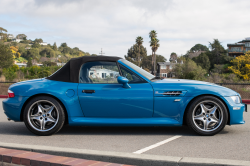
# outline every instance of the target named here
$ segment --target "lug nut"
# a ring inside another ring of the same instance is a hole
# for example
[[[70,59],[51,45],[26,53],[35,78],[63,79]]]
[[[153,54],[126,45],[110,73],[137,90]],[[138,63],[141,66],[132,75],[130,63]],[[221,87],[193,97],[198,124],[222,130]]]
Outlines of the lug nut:
[[[210,116],[213,116],[213,114],[210,114]]]
[[[42,120],[42,117],[39,118]]]
[[[50,116],[48,113],[47,116]]]
[[[205,115],[205,113],[202,114]]]
[[[206,112],[209,113],[209,111]]]
[[[47,120],[47,118],[44,119]]]
[[[208,120],[210,121],[212,119],[209,118]]]
[[[206,120],[206,118],[203,119]]]

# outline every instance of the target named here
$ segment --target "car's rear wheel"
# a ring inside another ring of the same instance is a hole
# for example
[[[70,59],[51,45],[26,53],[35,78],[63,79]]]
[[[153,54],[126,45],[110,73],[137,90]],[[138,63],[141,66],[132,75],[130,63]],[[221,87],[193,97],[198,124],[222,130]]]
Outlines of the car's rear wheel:
[[[65,120],[65,116],[63,108],[59,102],[55,99],[51,97],[47,96],[39,96],[34,98],[33,98],[26,104],[24,112],[23,117],[26,127],[33,133],[37,135],[44,136],[51,135],[56,133],[63,127]]]
[[[188,126],[192,129],[197,133],[201,135],[210,136],[214,135],[218,133],[224,128],[227,123],[228,117],[228,113],[226,108],[223,102],[221,102],[218,98],[211,96],[203,96],[194,100],[189,107],[187,111],[188,111],[186,115],[186,119]]]

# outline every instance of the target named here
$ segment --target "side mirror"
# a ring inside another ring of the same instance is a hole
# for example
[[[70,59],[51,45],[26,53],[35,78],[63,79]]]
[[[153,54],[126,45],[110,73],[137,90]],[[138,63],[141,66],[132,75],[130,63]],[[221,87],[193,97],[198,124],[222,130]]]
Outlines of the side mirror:
[[[123,84],[123,88],[131,88],[128,83],[129,81],[127,78],[120,76],[116,78],[118,79],[117,80],[119,84]]]

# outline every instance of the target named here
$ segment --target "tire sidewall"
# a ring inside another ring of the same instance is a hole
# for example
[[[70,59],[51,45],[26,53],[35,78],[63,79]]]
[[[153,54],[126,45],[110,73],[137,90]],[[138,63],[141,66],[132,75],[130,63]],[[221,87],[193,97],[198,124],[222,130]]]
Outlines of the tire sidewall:
[[[65,121],[65,117],[64,110],[60,103],[55,99],[53,97],[47,96],[38,96],[33,98],[26,104],[26,105],[24,109],[23,118],[25,124],[28,129],[33,133],[37,135],[44,136],[46,136],[54,134],[58,132],[63,126]],[[57,108],[59,114],[59,118],[57,123],[55,127],[52,129],[48,131],[44,131],[44,132],[36,130],[30,125],[28,118],[29,115],[28,114],[29,109],[32,105],[34,103],[40,100],[46,100],[52,102]]]
[[[194,100],[190,106],[189,106],[186,118],[187,118],[186,120],[189,127],[197,133],[201,135],[207,136],[211,136],[216,134],[220,132],[224,128],[227,123],[228,119],[228,114],[227,109],[224,103],[219,99],[213,96],[203,96]],[[201,102],[206,100],[210,100],[216,103],[220,106],[222,110],[221,110],[223,114],[223,119],[220,125],[216,130],[212,131],[209,132],[200,130],[194,123],[192,118],[194,109],[194,108]]]

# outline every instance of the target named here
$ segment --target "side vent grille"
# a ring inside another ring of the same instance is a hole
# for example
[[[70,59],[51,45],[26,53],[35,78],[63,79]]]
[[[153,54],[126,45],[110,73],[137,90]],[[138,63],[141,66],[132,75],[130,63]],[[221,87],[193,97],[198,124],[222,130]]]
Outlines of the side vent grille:
[[[164,92],[163,95],[172,96],[178,96],[182,94],[182,91],[166,91],[168,92]]]

